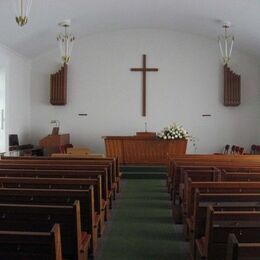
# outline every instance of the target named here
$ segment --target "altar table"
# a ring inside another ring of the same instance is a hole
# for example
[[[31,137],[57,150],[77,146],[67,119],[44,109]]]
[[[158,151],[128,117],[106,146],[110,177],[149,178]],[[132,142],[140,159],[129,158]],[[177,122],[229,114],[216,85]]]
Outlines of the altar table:
[[[108,136],[104,137],[106,149],[106,155],[110,157],[118,157],[120,163],[125,165],[132,164],[140,165],[155,164],[164,165],[168,163],[168,159],[173,157],[175,155],[181,155],[186,154],[187,140],[183,139],[175,140],[166,140],[160,139],[155,136],[143,135],[138,135],[134,136]]]

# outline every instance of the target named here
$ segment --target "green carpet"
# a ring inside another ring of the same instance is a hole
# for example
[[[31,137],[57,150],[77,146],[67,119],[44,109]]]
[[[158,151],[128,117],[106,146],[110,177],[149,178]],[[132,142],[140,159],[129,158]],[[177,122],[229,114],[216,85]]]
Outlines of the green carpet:
[[[188,249],[188,244],[183,241],[182,230],[182,226],[173,224],[171,216],[169,194],[166,192],[165,181],[148,179],[144,180],[124,180],[121,194],[113,210],[112,221],[108,225],[105,235],[101,240],[100,252],[97,259],[106,260],[110,260],[114,259],[123,260],[156,259],[160,260],[165,259],[177,260],[188,259],[187,255]]]
[[[122,173],[122,178],[125,179],[165,179],[166,173],[166,167],[162,166],[123,166],[119,168]]]

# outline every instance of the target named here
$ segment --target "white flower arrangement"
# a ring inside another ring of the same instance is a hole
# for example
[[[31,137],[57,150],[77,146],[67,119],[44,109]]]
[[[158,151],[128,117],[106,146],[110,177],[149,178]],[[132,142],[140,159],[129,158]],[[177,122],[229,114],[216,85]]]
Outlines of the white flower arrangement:
[[[188,133],[183,127],[178,125],[174,123],[175,124],[173,124],[169,126],[164,128],[161,132],[157,133],[157,137],[165,140],[180,139],[186,139],[186,141],[189,137]]]

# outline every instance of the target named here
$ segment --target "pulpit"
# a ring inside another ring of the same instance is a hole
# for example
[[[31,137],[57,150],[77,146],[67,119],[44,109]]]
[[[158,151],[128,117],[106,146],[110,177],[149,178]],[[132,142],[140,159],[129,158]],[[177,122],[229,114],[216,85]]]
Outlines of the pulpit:
[[[51,134],[53,135],[49,135],[40,140],[39,144],[44,148],[47,154],[48,155],[52,155],[50,154],[55,153],[59,152],[59,147],[63,145],[66,145],[70,143],[70,135],[68,134]]]
[[[166,165],[169,159],[175,155],[181,155],[186,153],[187,141],[186,139],[170,140],[165,140],[157,138],[155,133],[142,132],[138,132],[135,136],[108,136],[104,137],[106,149],[106,155],[110,157],[114,156],[118,157],[121,164],[133,164],[140,165],[153,164]]]

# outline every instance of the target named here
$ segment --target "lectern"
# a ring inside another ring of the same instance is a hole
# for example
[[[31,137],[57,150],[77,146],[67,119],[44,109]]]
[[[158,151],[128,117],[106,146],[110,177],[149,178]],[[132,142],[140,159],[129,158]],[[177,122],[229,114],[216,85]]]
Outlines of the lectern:
[[[47,155],[52,155],[50,154],[55,153],[59,152],[59,147],[62,145],[66,145],[70,143],[70,135],[68,134],[61,134],[59,135],[49,135],[40,140],[39,144],[44,148],[47,153]]]

